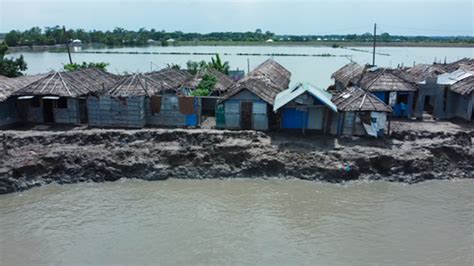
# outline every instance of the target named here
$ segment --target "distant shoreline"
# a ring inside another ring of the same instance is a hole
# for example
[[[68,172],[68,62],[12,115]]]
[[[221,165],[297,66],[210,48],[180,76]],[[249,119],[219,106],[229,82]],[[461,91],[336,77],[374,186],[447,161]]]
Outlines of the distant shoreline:
[[[245,42],[223,41],[180,41],[172,45],[164,47],[182,47],[205,46],[244,46],[287,47],[325,47],[337,49],[337,48],[360,47],[372,48],[372,44],[367,42],[332,42],[322,41],[296,42],[290,42],[280,41],[271,43],[261,42]],[[454,43],[432,42],[379,42],[376,47],[412,47],[435,48],[474,48],[474,43]],[[17,46],[9,47],[9,52],[12,53],[24,51],[42,51],[61,50],[66,49],[66,45],[41,45],[37,46]],[[104,48],[120,48],[143,47],[163,47],[160,45],[155,44],[140,46],[107,46],[103,44],[86,44],[85,48],[93,47]]]

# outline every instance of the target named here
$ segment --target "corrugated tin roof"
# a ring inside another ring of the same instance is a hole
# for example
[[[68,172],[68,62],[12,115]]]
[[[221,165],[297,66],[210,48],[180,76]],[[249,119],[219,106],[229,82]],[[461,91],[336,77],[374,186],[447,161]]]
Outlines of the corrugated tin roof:
[[[438,80],[437,82],[438,84],[447,85],[452,85],[464,79],[473,75],[472,73],[464,71],[463,69],[459,69],[455,71],[454,72],[442,74],[438,76]]]
[[[332,95],[329,93],[308,83],[299,83],[293,88],[288,89],[281,92],[275,97],[275,102],[273,110],[276,112],[279,109],[290,102],[306,92],[318,99],[335,112],[337,112],[337,108],[335,104],[331,101]]]

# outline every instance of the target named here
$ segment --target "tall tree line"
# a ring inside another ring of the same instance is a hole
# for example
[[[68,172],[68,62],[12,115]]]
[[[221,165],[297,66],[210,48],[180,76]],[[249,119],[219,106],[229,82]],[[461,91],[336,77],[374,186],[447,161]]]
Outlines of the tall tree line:
[[[224,41],[247,42],[260,42],[265,41],[271,38],[275,41],[296,42],[316,41],[341,42],[373,42],[373,37],[371,33],[338,35],[337,34],[327,35],[276,35],[269,31],[262,31],[260,28],[254,31],[242,32],[216,32],[203,34],[199,33],[186,33],[179,31],[169,32],[152,29],[141,28],[136,31],[124,29],[118,27],[111,31],[104,31],[96,30],[88,31],[81,29],[68,29],[65,35],[61,26],[43,28],[36,27],[23,31],[13,30],[5,35],[5,43],[11,47],[16,46],[49,45],[64,44],[67,40],[78,39],[87,44],[101,44],[117,46],[120,45],[144,45],[148,44],[150,40],[159,42],[163,45],[167,45],[167,40],[172,39],[176,41]],[[472,36],[456,37],[416,36],[411,36],[391,35],[387,32],[376,36],[378,41],[387,42],[464,42],[473,43],[474,39]]]

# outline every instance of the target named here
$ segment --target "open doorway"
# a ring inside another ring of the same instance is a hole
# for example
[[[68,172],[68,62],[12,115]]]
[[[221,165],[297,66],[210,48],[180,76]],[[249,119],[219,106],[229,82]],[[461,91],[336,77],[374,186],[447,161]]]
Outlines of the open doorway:
[[[252,121],[253,103],[251,102],[242,102],[241,107],[241,125],[242,129],[247,130],[252,129]]]
[[[54,100],[48,99],[43,99],[43,111],[44,123],[54,123]]]
[[[79,113],[80,123],[83,124],[87,124],[88,122],[87,106],[86,99],[79,99]]]
[[[425,96],[424,107],[424,111],[428,112],[427,113],[432,115],[433,113],[433,107],[430,102],[430,96]]]

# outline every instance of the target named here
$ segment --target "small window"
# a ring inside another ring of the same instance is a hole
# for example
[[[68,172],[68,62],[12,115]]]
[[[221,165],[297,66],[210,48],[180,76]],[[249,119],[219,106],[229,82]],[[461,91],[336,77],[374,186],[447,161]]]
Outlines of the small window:
[[[40,106],[40,99],[39,97],[35,97],[30,100],[31,107],[35,108],[39,108]]]
[[[67,98],[62,97],[58,99],[57,102],[57,108],[62,109],[66,109],[68,108],[67,99]]]

